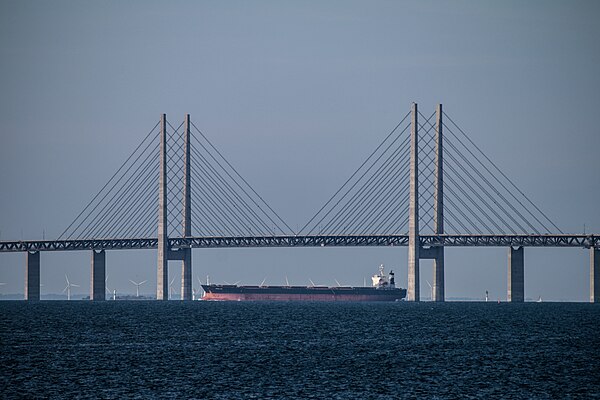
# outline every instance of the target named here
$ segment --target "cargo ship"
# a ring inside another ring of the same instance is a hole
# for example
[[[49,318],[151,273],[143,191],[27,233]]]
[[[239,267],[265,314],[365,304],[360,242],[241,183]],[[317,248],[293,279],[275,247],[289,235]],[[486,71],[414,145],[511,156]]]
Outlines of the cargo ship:
[[[338,286],[334,287],[322,286],[267,286],[263,285],[257,286],[226,285],[214,284],[201,285],[205,293],[200,300],[211,301],[354,301],[358,302],[365,301],[398,301],[404,299],[406,295],[406,289],[396,288],[393,270],[389,272],[389,276],[385,274],[384,266],[380,265],[378,273],[372,276],[372,287],[364,287]]]

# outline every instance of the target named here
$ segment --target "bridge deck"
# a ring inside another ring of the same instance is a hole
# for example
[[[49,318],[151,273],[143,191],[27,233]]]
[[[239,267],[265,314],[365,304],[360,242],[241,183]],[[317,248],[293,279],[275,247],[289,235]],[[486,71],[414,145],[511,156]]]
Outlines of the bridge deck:
[[[232,248],[255,247],[334,247],[408,246],[408,235],[354,236],[330,236],[312,235],[310,236],[272,236],[250,237],[201,237],[169,238],[169,245],[170,249],[185,248]],[[600,248],[600,236],[589,235],[445,235],[420,235],[421,246],[472,247],[520,247],[559,247]],[[58,240],[54,241],[0,241],[0,252],[53,251],[107,250],[144,249],[157,249],[157,238],[127,238],[123,239]]]

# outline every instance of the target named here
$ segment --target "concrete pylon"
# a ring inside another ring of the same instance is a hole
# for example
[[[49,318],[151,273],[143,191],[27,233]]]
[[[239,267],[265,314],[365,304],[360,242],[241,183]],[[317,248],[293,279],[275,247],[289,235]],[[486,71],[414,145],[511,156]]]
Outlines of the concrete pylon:
[[[25,285],[25,300],[32,301],[40,301],[40,251],[35,251],[33,252],[26,252],[26,262]]]
[[[103,250],[98,251],[92,250],[91,264],[90,300],[95,301],[102,301],[106,299],[106,273],[105,266],[106,264],[105,251]]]
[[[191,236],[191,172],[190,135],[190,115],[186,113],[184,127],[184,167],[183,210],[183,234],[185,238]],[[182,263],[182,300],[192,300],[192,248],[183,248],[184,253]]]
[[[600,249],[592,247],[590,249],[590,302],[595,303],[600,303]]]
[[[514,248],[510,246],[508,257],[508,280],[507,284],[508,288],[507,299],[510,302],[524,302],[525,297],[524,294],[524,248],[520,247]]]
[[[443,134],[442,111],[442,104],[439,104],[436,109],[436,138],[435,136],[436,149],[434,187],[434,234],[439,235],[444,234],[443,196]],[[433,262],[433,296],[432,301],[441,302],[445,301],[444,255],[444,246],[436,247],[436,253]]]
[[[166,126],[166,114],[161,114],[160,129],[160,162],[159,185],[159,197],[158,201],[159,205],[158,216],[158,231],[157,235],[158,241],[157,289],[157,300],[168,300],[168,295],[169,291],[168,284],[168,264],[169,250],[168,246],[167,219],[167,153]]]
[[[419,252],[420,248],[419,231],[418,192],[418,111],[417,104],[413,102],[411,113],[411,127],[410,170],[410,188],[409,211],[409,223],[408,266],[408,280],[407,301],[420,301],[419,262]]]

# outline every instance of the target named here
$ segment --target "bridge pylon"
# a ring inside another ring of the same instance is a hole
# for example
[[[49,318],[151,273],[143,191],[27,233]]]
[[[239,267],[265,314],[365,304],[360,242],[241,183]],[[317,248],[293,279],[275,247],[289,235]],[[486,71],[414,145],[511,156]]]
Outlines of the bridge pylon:
[[[419,233],[418,184],[418,106],[413,102],[411,110],[411,127],[410,150],[410,173],[409,222],[408,267],[408,278],[407,301],[420,301],[420,296],[419,265],[420,255],[419,257],[420,243]]]
[[[442,104],[438,104],[436,108],[435,155],[434,200],[433,206],[434,208],[434,234],[439,235],[444,234],[444,216],[443,212],[444,206],[443,197],[443,137]],[[436,247],[436,253],[433,259],[433,296],[432,301],[441,302],[445,301],[444,255],[444,246]]]
[[[157,300],[168,300],[169,289],[168,286],[168,268],[169,252],[168,239],[167,208],[168,204],[167,199],[167,153],[166,114],[161,114],[160,127],[160,164],[159,185],[158,208],[158,231],[157,235],[158,241],[157,290]]]
[[[186,113],[184,125],[184,173],[183,182],[184,186],[183,191],[183,237],[192,237],[191,214],[191,169],[190,146],[190,115]],[[192,300],[192,248],[182,248],[183,255],[182,266],[182,285],[181,292],[182,300]]]
[[[160,162],[158,212],[158,237],[157,284],[157,300],[169,300],[168,269],[168,261],[182,261],[182,271],[181,300],[192,300],[192,249],[188,247],[172,250],[169,245],[168,230],[168,172],[166,118],[166,114],[162,114],[160,125]],[[191,237],[191,165],[190,142],[190,115],[186,114],[184,125],[184,135],[183,198],[182,204],[183,208],[183,237]]]
[[[419,158],[419,142],[418,105],[414,102],[411,109],[410,169],[409,221],[408,268],[408,280],[407,301],[420,301],[420,259],[433,259],[433,280],[432,301],[441,302],[445,301],[444,264],[444,246],[439,246],[424,248],[420,245],[419,222],[419,172],[418,168]],[[434,234],[439,235],[444,233],[443,196],[443,158],[442,107],[440,103],[436,108],[435,155],[434,184]]]

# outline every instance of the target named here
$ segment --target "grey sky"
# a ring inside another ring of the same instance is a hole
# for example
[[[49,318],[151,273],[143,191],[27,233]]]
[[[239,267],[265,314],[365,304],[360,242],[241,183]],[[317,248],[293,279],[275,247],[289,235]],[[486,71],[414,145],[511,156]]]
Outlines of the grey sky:
[[[412,100],[429,113],[438,101],[472,138],[565,232],[600,231],[599,131],[596,117],[600,106],[600,44],[600,3],[579,1],[475,2],[326,1],[300,2],[0,1],[0,240],[51,238],[58,236],[164,113],[179,123],[186,112],[275,209],[294,229],[308,220],[408,110]],[[350,249],[194,250],[194,274],[220,281],[259,283],[266,276],[269,283],[318,281],[325,284],[341,283],[358,284],[382,262],[397,270],[400,283],[406,287],[406,249]],[[526,296],[553,299],[586,300],[589,293],[589,253],[582,249],[526,249]],[[487,288],[495,299],[506,297],[506,249],[447,249],[446,296],[482,297]],[[107,254],[109,284],[121,291],[135,292],[128,279],[150,280],[144,291],[155,291],[156,267],[155,251],[115,252]],[[62,291],[65,272],[87,291],[90,253],[42,253],[42,293]],[[23,292],[24,254],[1,255],[0,262],[1,292]],[[430,262],[422,262],[422,294],[427,295],[426,279],[431,280]],[[179,277],[179,263],[170,263],[171,275]]]

